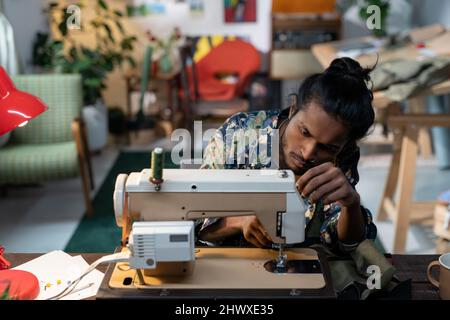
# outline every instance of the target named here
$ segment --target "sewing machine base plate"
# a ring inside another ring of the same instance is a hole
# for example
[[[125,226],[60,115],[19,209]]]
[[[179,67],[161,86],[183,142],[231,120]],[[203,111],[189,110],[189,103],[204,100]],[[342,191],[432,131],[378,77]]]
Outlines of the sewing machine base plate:
[[[295,248],[287,249],[288,261],[295,261],[296,268],[294,272],[278,273],[268,271],[265,266],[267,262],[277,258],[277,250],[250,248],[222,248],[201,247],[196,249],[196,258],[194,272],[187,276],[158,277],[147,276],[142,273],[140,278],[137,271],[129,268],[127,263],[110,264],[97,295],[97,299],[153,299],[212,298],[216,299],[225,298],[278,298],[282,299],[303,298],[336,298],[331,281],[330,272],[326,260],[313,249],[301,248]]]

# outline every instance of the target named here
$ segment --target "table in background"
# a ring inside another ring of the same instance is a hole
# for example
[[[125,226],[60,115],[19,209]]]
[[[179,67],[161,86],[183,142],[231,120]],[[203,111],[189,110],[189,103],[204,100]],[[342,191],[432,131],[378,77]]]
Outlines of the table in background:
[[[405,249],[409,223],[414,221],[428,224],[433,223],[433,214],[436,201],[426,201],[414,202],[413,197],[417,158],[419,149],[424,157],[429,157],[432,153],[431,140],[428,129],[434,126],[441,126],[450,127],[450,114],[426,114],[426,96],[450,94],[450,79],[423,90],[408,99],[408,107],[412,113],[404,114],[399,103],[391,100],[381,91],[374,92],[373,105],[375,109],[382,110],[388,117],[387,122],[392,129],[394,135],[393,148],[393,154],[383,194],[380,203],[376,220],[382,221],[391,218],[394,223],[394,253],[403,253]],[[450,31],[446,31],[441,25],[433,25],[422,28],[411,30],[410,36],[414,43],[410,43],[393,49],[382,49],[377,53],[361,55],[355,59],[364,66],[373,66],[376,62],[380,63],[400,59],[416,60],[422,53],[415,43],[423,42],[438,55],[446,56],[450,55]],[[317,44],[312,46],[312,52],[323,68],[327,68],[338,55],[338,49],[349,42],[374,40],[373,36],[357,39],[351,39]],[[393,198],[397,195],[397,201]]]

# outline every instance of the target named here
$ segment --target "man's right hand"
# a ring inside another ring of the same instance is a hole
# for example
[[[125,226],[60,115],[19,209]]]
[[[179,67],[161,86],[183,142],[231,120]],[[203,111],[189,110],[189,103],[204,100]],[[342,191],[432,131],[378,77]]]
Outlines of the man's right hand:
[[[271,247],[272,241],[269,235],[261,223],[256,216],[252,215],[253,216],[247,216],[233,217],[235,218],[239,218],[240,222],[241,229],[244,237],[248,242],[260,248]]]

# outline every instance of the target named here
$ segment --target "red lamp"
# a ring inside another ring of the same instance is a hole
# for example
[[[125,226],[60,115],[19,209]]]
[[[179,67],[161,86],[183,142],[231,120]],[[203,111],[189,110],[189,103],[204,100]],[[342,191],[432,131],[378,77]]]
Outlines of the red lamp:
[[[34,96],[16,89],[12,81],[4,69],[0,65],[0,136],[19,126],[25,125],[29,121],[48,109],[48,108],[41,100]],[[1,270],[7,269],[12,265],[2,256],[4,249],[0,246],[0,301],[6,293],[7,298],[18,299],[35,299],[40,292],[38,279],[32,274],[26,271],[14,270]]]
[[[11,130],[15,129],[16,127],[25,125],[29,121],[48,109],[48,106],[43,103],[39,98],[25,92],[17,90],[12,81],[4,69],[0,65],[0,136]]]

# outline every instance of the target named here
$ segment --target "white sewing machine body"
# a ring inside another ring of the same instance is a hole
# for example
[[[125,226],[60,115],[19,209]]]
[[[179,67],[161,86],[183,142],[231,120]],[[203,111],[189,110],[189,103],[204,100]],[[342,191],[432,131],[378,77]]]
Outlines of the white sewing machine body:
[[[148,168],[139,172],[134,172],[129,175],[121,174],[117,177],[114,195],[114,206],[117,225],[123,228],[122,241],[129,240],[129,247],[132,253],[130,267],[144,269],[155,272],[158,263],[177,262],[190,263],[189,270],[193,268],[192,263],[195,259],[194,249],[194,225],[192,221],[199,218],[247,215],[256,215],[266,229],[275,244],[291,244],[304,242],[305,218],[305,203],[296,190],[294,172],[283,170],[243,170],[239,169],[211,170],[187,169],[164,169],[164,181],[157,188],[150,180],[151,172]]]

